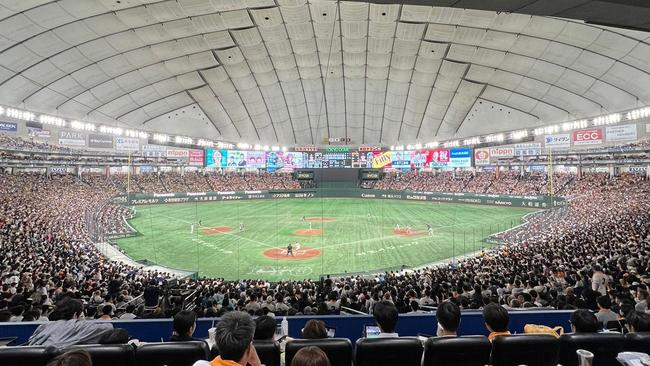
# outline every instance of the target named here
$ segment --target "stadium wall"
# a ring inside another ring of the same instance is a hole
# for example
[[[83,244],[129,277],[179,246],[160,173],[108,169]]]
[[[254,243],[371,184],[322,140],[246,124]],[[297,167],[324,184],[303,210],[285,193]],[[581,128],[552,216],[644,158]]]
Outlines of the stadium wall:
[[[203,192],[149,194],[132,194],[121,199],[127,201],[129,205],[199,202],[226,201],[260,199],[309,198],[323,198],[342,197],[372,199],[386,199],[454,203],[461,203],[485,205],[538,208],[550,208],[566,205],[566,200],[561,197],[539,196],[518,196],[489,194],[432,192],[377,190],[356,188],[344,189],[325,189],[281,191]]]
[[[336,337],[349,338],[353,344],[361,337],[364,325],[375,323],[372,316],[360,315],[333,315],[329,316],[295,316],[287,317],[289,324],[289,335],[294,338],[301,338],[301,330],[309,319],[319,319],[323,321],[329,326],[336,328]],[[126,329],[132,339],[149,342],[158,342],[162,339],[167,340],[172,334],[172,319],[142,319],[144,320],[112,321],[114,327]],[[553,327],[558,325],[564,327],[565,333],[570,331],[569,317],[572,311],[525,311],[510,311],[510,324],[509,328],[512,333],[523,333],[524,324],[541,324]],[[419,334],[436,335],[437,320],[434,314],[400,314],[396,331],[402,336],[416,336]],[[459,335],[488,335],[482,315],[480,311],[468,311],[462,313],[459,331]],[[0,337],[18,337],[15,344],[25,343],[41,322],[19,322],[17,323],[4,323],[0,330]],[[197,320],[197,328],[193,336],[204,339],[208,337],[208,329],[218,322],[218,318],[202,318]],[[275,319],[279,324],[283,318],[279,317]]]

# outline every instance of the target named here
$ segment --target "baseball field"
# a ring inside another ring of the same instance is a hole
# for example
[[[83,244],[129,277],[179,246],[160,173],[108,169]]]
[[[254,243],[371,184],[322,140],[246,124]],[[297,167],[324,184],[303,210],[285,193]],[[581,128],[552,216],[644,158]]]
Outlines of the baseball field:
[[[137,213],[130,223],[138,232],[137,236],[117,240],[118,245],[134,260],[146,259],[159,265],[198,272],[199,276],[222,277],[229,279],[256,278],[274,280],[317,278],[323,274],[339,274],[398,268],[403,265],[411,267],[457,258],[491,246],[483,241],[489,235],[520,224],[523,216],[533,211],[532,209],[390,200],[368,200],[352,198],[320,198],[314,199],[261,200],[137,206]],[[291,243],[292,256],[286,250]]]

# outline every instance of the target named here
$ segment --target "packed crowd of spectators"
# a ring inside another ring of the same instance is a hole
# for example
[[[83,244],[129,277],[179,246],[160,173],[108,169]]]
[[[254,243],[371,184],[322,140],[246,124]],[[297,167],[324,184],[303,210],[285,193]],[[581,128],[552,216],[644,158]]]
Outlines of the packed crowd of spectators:
[[[375,185],[375,189],[394,190],[405,190],[439,192],[463,192],[518,195],[537,195],[549,193],[551,185],[548,174],[541,172],[532,172],[522,175],[518,172],[512,171],[500,172],[497,178],[496,172],[446,171],[448,172],[410,172],[406,173],[392,172],[385,175],[383,179]],[[576,178],[574,174],[555,173],[553,177],[553,194],[565,194],[564,188],[571,184]],[[592,174],[587,174],[588,180],[592,179]],[[602,176],[607,180],[607,175]]]
[[[222,279],[181,280],[168,291],[168,274],[145,271],[107,260],[93,245],[87,221],[88,214],[93,212],[115,192],[116,188],[97,177],[48,176],[33,174],[1,174],[0,182],[0,280],[2,287],[0,303],[0,320],[40,319],[60,297],[70,296],[85,300],[87,317],[169,317],[190,306],[198,316],[216,316],[232,310],[241,310],[256,314],[330,314],[348,308],[369,313],[380,300],[392,301],[400,312],[421,311],[449,299],[464,309],[480,308],[493,301],[513,309],[536,307],[597,309],[597,296],[609,294],[616,310],[631,306],[646,312],[650,267],[650,182],[635,174],[626,174],[613,179],[597,174],[587,174],[565,187],[568,194],[577,196],[566,207],[533,215],[527,225],[497,235],[506,245],[454,263],[415,270],[381,274],[374,277],[329,278],[324,281],[283,281],[272,283],[260,280],[229,281]],[[466,186],[468,175],[457,177],[426,175],[423,182],[439,180]],[[116,217],[130,213],[110,205],[105,216]],[[146,307],[135,308],[127,302],[143,294]],[[228,184],[220,175],[213,175],[212,180]],[[238,176],[237,184],[247,184],[246,176]],[[102,222],[110,228],[112,221]]]

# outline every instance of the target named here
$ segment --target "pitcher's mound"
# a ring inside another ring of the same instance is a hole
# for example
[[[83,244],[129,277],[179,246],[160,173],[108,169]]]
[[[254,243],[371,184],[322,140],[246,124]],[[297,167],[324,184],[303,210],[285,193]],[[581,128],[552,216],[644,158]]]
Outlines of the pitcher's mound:
[[[426,232],[421,230],[408,230],[404,228],[399,228],[401,229],[393,229],[393,234],[399,236],[413,237],[414,236],[421,236],[426,234]]]
[[[206,234],[211,235],[211,234],[226,233],[233,231],[233,228],[228,226],[221,226],[219,227],[209,227],[201,228],[201,231]]]
[[[305,221],[312,222],[331,222],[336,221],[336,218],[330,217],[307,217],[306,216]]]
[[[267,257],[272,259],[281,260],[301,260],[319,257],[321,254],[320,250],[308,247],[301,247],[299,250],[293,249],[293,255],[287,255],[287,249],[275,248],[266,250],[263,254]]]
[[[302,236],[320,236],[323,234],[323,230],[319,229],[301,229],[294,231],[294,234]]]

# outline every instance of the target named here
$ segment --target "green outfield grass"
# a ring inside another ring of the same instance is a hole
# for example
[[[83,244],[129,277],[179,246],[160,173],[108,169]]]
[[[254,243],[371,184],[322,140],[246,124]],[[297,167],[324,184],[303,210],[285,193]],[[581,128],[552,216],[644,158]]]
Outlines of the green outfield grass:
[[[160,265],[198,272],[200,276],[223,277],[227,279],[258,278],[273,280],[317,278],[322,274],[334,274],[360,272],[403,266],[417,266],[473,253],[489,246],[482,240],[491,234],[520,224],[523,216],[533,211],[531,209],[389,200],[369,200],[350,198],[314,198],[310,199],[262,200],[137,206],[137,215],[129,222],[139,232],[138,236],[117,240],[118,244],[134,260],[146,259]],[[297,255],[320,255],[307,259],[287,259],[282,252],[277,260],[265,256],[264,252],[276,248],[284,250],[289,243],[321,250],[298,250]],[[302,216],[333,218],[332,222],[312,222],[312,230],[324,230],[321,236],[297,236],[295,230],[309,229],[309,222],[302,221]],[[396,235],[394,231],[397,224],[411,227],[411,233],[422,233],[414,236]],[[227,233],[206,233],[201,229],[229,226],[234,230]],[[433,226],[433,235],[428,235],[426,224]],[[244,230],[238,230],[241,222],[244,226]],[[196,228],[190,233],[192,223]],[[203,228],[198,228],[200,220]]]

